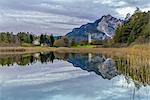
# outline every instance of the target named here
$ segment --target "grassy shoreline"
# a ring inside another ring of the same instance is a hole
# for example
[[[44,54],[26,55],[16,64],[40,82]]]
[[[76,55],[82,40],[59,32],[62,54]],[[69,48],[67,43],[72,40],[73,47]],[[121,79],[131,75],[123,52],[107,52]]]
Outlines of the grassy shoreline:
[[[56,48],[46,47],[0,47],[0,54],[17,54],[30,53],[42,52],[55,51]]]
[[[121,54],[128,55],[138,55],[149,56],[150,52],[150,46],[148,45],[149,46],[145,45],[147,46],[134,46],[130,47],[118,48],[84,48],[86,47],[75,48],[59,47],[60,48],[50,47],[0,47],[0,52],[1,56],[3,54],[20,54],[29,53],[44,52],[48,52],[52,51],[53,52],[68,53],[104,53],[114,55],[114,54],[117,55],[123,55]]]

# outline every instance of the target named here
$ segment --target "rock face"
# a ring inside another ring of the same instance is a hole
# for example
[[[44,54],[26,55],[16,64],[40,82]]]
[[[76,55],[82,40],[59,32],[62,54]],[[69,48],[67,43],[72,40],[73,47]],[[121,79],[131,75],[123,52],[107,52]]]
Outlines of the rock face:
[[[89,32],[92,36],[92,39],[97,40],[103,40],[107,38],[110,38],[114,35],[115,31],[116,27],[117,29],[118,24],[122,24],[124,22],[121,20],[116,18],[111,16],[112,15],[105,15],[107,16],[102,16],[101,18],[97,20],[93,23],[90,23],[83,25],[79,28],[74,28],[71,33],[70,31],[66,36],[70,39],[75,39],[77,41],[83,40],[87,40],[88,38],[88,36]]]
[[[74,67],[80,67],[80,68],[89,72],[94,72],[98,75],[102,76],[104,79],[108,79],[109,80],[118,75],[119,74],[115,66],[115,64],[111,58],[107,58],[101,55],[95,55],[89,58],[89,56],[88,55],[82,56],[77,54],[77,55],[73,57],[69,57],[67,61],[73,64]]]
[[[116,69],[115,65],[112,59],[110,58],[109,58],[105,60],[103,64],[98,66],[99,71],[101,74],[103,78],[111,79],[117,75],[118,75],[118,73]]]

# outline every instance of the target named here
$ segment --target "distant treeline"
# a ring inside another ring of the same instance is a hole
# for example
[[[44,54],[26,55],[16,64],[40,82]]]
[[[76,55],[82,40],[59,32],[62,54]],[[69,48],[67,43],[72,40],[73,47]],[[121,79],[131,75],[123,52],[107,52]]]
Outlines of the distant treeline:
[[[34,46],[32,45],[40,45],[53,46],[55,39],[57,39],[57,37],[54,37],[51,33],[51,35],[42,34],[39,36],[32,34],[28,32],[20,32],[15,35],[14,34],[13,32],[1,32],[0,35],[0,46],[21,46],[26,44]]]
[[[1,32],[0,35],[0,46],[5,46],[9,44],[14,44],[14,47],[16,45],[20,45],[20,41],[17,35],[14,35],[12,31],[11,33],[9,32]]]

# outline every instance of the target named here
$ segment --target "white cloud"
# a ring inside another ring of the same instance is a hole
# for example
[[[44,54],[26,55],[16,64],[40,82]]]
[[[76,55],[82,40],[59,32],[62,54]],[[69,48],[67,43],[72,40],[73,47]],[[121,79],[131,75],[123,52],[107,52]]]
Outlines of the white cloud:
[[[100,3],[105,4],[110,4],[114,1],[110,0],[104,0]]]
[[[133,14],[136,9],[135,7],[125,7],[123,8],[117,8],[116,11],[120,16],[125,17],[127,13]]]
[[[145,12],[150,11],[150,4],[149,7],[140,9],[143,11],[147,11]]]
[[[113,2],[113,0],[93,0],[93,3],[97,3],[104,4],[109,4]]]
[[[109,5],[112,6],[116,7],[120,6],[121,7],[122,6],[123,7],[127,5],[128,5],[128,3],[124,1],[119,1],[117,2],[113,2]]]

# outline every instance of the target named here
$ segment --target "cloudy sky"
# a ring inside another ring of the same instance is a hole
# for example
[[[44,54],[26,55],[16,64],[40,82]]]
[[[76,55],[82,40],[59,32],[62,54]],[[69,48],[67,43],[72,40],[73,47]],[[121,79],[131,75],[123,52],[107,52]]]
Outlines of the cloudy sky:
[[[119,18],[124,18],[127,13],[133,13],[136,7],[139,7],[141,10],[146,11],[150,10],[150,1],[148,0],[0,0],[0,31],[8,31],[12,32],[27,31],[32,32],[36,34],[45,33],[52,33],[55,35],[63,35],[72,30],[73,28],[81,26],[81,25],[86,23],[95,21],[95,20],[100,18],[103,15],[111,14],[113,16]]]

